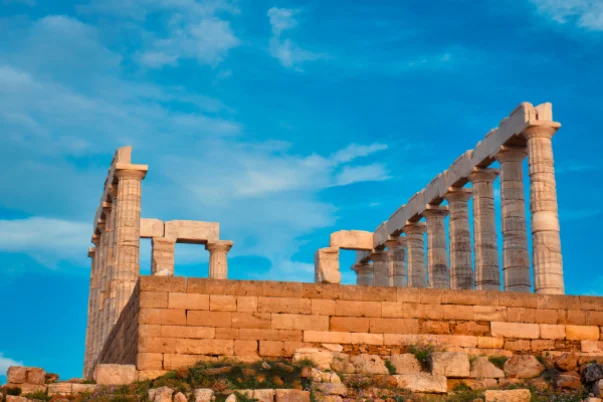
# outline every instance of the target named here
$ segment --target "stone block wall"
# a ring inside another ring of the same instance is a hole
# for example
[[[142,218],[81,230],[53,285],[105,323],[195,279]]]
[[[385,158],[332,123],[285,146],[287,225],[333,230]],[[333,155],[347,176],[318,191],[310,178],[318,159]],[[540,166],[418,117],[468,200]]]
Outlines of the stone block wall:
[[[99,361],[100,363],[127,364],[136,364],[138,352],[139,338],[139,321],[140,299],[140,284],[137,284],[128,302],[124,308],[115,326],[111,331],[101,352]]]
[[[403,352],[408,345],[426,339],[440,344],[450,351],[461,351],[478,355],[506,355],[529,352],[554,353],[573,351],[583,354],[602,354],[603,298],[504,292],[376,287],[282,282],[214,280],[194,278],[149,276],[139,278],[137,290],[105,346],[102,363],[135,363],[140,371],[169,370],[192,365],[197,361],[228,355],[248,360],[260,357],[290,357],[297,348],[316,346],[326,343],[343,345],[344,352],[351,354],[368,353],[386,355]]]

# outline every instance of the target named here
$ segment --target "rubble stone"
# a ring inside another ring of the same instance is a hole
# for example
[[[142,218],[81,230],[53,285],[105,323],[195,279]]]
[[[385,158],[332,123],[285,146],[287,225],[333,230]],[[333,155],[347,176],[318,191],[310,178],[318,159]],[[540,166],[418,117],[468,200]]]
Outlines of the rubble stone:
[[[389,360],[396,369],[396,374],[401,374],[416,373],[421,371],[421,365],[413,354],[393,354]]]
[[[467,354],[460,352],[437,352],[432,354],[431,363],[431,371],[433,375],[439,375],[447,377],[460,378],[465,378],[470,376],[470,363]]]
[[[544,371],[544,367],[533,355],[514,355],[507,360],[504,365],[504,372],[506,376],[510,378],[527,379],[536,377]]]
[[[310,402],[310,392],[306,391],[287,389],[276,389],[276,397],[275,402]]]
[[[381,374],[385,375],[389,373],[385,364],[383,360],[379,356],[366,354],[362,354],[357,356],[352,356],[350,359],[351,363],[355,366],[356,373],[365,374]]]
[[[445,394],[447,391],[447,381],[446,377],[439,375],[433,375],[425,373],[411,373],[407,374],[397,375],[395,377],[398,383],[399,388],[407,389],[413,392]]]
[[[577,369],[578,358],[575,353],[564,353],[555,363],[556,368],[562,371],[573,371]]]
[[[213,400],[214,396],[214,391],[210,389],[195,389],[193,393],[194,398],[195,402],[210,402]]]
[[[473,362],[469,376],[471,378],[481,378],[479,379],[488,378],[496,379],[499,378],[504,378],[505,375],[503,370],[500,369],[490,362],[487,357],[479,357]]]

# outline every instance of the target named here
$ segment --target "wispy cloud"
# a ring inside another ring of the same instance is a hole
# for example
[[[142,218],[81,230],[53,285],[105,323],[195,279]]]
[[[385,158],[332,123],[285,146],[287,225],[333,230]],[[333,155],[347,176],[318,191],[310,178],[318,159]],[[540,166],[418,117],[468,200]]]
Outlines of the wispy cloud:
[[[0,374],[1,372],[3,376],[4,375],[10,366],[18,366],[23,365],[23,363],[7,357],[1,352],[0,353]]]
[[[578,26],[586,29],[599,31],[603,29],[603,2],[592,0],[530,0],[537,8],[539,12],[547,16],[560,24],[574,23]]]
[[[300,47],[294,40],[283,35],[284,32],[298,26],[299,23],[296,17],[300,12],[300,10],[271,7],[267,13],[272,28],[273,36],[270,40],[269,48],[272,56],[279,60],[284,67],[290,68],[303,73],[302,65],[306,62],[319,60],[328,57],[323,53],[317,53]]]

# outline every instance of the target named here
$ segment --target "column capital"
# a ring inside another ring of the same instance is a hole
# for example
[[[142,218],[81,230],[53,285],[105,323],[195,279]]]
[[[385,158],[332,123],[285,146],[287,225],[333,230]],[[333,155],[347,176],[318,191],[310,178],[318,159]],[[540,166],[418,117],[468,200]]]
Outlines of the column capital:
[[[106,226],[106,222],[103,220],[99,220],[97,224],[97,229],[101,232],[103,232],[104,231]]]
[[[385,262],[387,258],[387,252],[383,250],[376,250],[370,256],[372,261],[377,262]]]
[[[426,209],[423,213],[422,215],[427,219],[427,218],[436,217],[442,217],[442,218],[446,217],[449,213],[448,207],[447,206],[435,205],[427,204]]]
[[[96,252],[96,248],[94,247],[90,247],[88,250],[88,257],[90,258],[94,258]]]
[[[357,274],[365,272],[371,272],[374,270],[373,269],[372,265],[367,262],[366,263],[358,262],[351,266],[351,270],[357,273]]]
[[[480,182],[493,182],[500,173],[499,169],[487,168],[474,168],[472,172],[468,176],[469,181],[473,183]]]
[[[528,150],[527,147],[520,147],[503,145],[498,153],[495,155],[495,159],[501,163],[506,162],[522,162],[528,154]]]
[[[117,186],[114,184],[110,184],[107,191],[108,198],[112,204],[113,200],[114,201],[117,196]]]
[[[402,229],[404,233],[411,234],[420,234],[425,233],[426,229],[426,224],[421,222],[413,222],[407,221],[405,226]]]
[[[528,140],[532,138],[546,138],[550,139],[557,131],[561,126],[561,124],[557,122],[545,121],[540,122],[536,121],[530,123],[530,125],[525,128],[522,133]]]
[[[92,236],[91,241],[95,246],[98,246],[100,242],[100,236],[96,233],[95,232]]]
[[[210,252],[218,252],[220,251],[227,252],[230,250],[233,245],[233,241],[227,240],[218,240],[216,241],[209,242],[205,245],[205,249],[209,251]]]
[[[176,242],[176,238],[162,237],[152,237],[151,240],[153,245],[156,244],[175,244]]]
[[[404,236],[394,237],[393,236],[385,242],[385,244],[388,249],[392,249],[398,247],[407,245],[406,244],[406,239]]]
[[[145,177],[148,170],[148,165],[116,163],[115,168],[115,176],[120,180],[126,178],[137,179],[141,180]]]
[[[448,202],[453,201],[460,201],[467,202],[471,198],[472,192],[471,188],[454,187],[450,187],[444,197]]]

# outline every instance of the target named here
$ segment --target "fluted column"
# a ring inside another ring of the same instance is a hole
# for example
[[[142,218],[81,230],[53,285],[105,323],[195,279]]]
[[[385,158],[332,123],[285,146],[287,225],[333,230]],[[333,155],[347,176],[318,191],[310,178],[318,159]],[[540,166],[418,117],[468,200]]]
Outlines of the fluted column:
[[[463,188],[450,188],[444,197],[447,201],[450,215],[449,222],[450,254],[450,285],[452,289],[473,289],[472,255],[470,235],[468,207],[468,202],[471,196],[471,190]]]
[[[373,285],[381,287],[389,287],[389,277],[388,254],[385,250],[377,250],[371,255],[371,259],[373,262],[373,270],[374,274],[373,279]]]
[[[228,273],[227,253],[232,248],[233,241],[219,240],[217,241],[210,242],[204,247],[210,252],[209,265],[209,279],[227,279]]]
[[[450,282],[448,268],[448,261],[446,243],[446,232],[444,224],[444,220],[448,214],[448,208],[444,206],[440,206],[428,205],[423,214],[427,222],[427,232],[428,244],[427,248],[428,258],[428,275],[430,288],[450,288]]]
[[[96,232],[92,237],[92,242],[96,248],[93,271],[94,269],[94,278],[92,287],[93,301],[92,328],[93,326],[92,347],[92,358],[90,364],[90,369],[93,369],[97,361],[101,343],[102,337],[101,313],[100,306],[100,288],[102,280],[102,268],[101,264],[103,251],[100,240],[100,235]]]
[[[117,188],[113,184],[110,188],[108,193],[111,210],[105,230],[107,234],[106,268],[107,274],[106,288],[105,292],[107,297],[105,303],[105,307],[107,311],[108,323],[109,323],[107,335],[117,321],[118,317],[116,309],[116,292],[115,269],[116,254],[115,250],[116,238],[115,231],[117,215],[116,211],[117,207]]]
[[[526,228],[526,219],[522,161],[523,162],[527,154],[527,148],[503,146],[496,157],[500,164],[501,203],[502,207],[503,257],[503,282],[505,291],[524,292],[530,292],[530,264]]]
[[[389,276],[389,286],[398,287],[407,287],[408,283],[408,273],[406,269],[405,258],[406,237],[399,237],[395,239],[386,241],[386,243],[388,254]]]
[[[141,199],[141,181],[145,177],[147,169],[146,165],[118,164],[116,166],[115,176],[117,180],[115,231],[115,263],[114,267],[115,289],[115,316],[118,318],[131,296],[140,272],[139,260],[140,256],[140,221]]]
[[[561,125],[552,121],[541,124],[528,127],[523,133],[527,139],[530,185],[530,202],[535,293],[564,294],[564,284],[558,213],[552,144],[552,137]]]
[[[352,266],[352,270],[356,272],[356,284],[360,286],[373,286],[373,268],[371,264],[367,262],[366,263],[358,262]]]
[[[500,172],[496,169],[483,169],[475,168],[473,172],[469,175],[469,179],[472,183],[473,193],[473,215],[475,262],[475,284],[477,290],[500,290],[500,270],[494,208],[494,192],[493,183]]]
[[[93,324],[92,320],[94,308],[94,297],[93,293],[94,277],[94,264],[96,248],[94,247],[90,247],[88,252],[88,256],[91,260],[90,278],[89,293],[89,298],[87,318],[87,322],[85,344],[84,369],[83,374],[85,379],[88,375],[90,362],[92,358],[93,328]]]
[[[403,231],[406,235],[407,243],[408,271],[408,287],[423,288],[427,287],[426,272],[425,264],[424,235],[426,227],[424,223],[409,223],[403,227]]]
[[[175,239],[160,237],[152,237],[152,254],[151,275],[161,275],[163,276],[174,275],[174,265]]]
[[[106,223],[107,213],[105,205],[103,205],[103,221],[98,223],[97,227],[100,231],[100,244],[99,248],[100,252],[98,270],[99,268],[98,303],[99,337],[99,353],[102,348],[106,338],[108,323],[108,316],[107,311],[105,308],[105,301],[108,296],[106,292],[107,286],[107,265],[108,243],[108,235],[106,231],[107,221]]]

